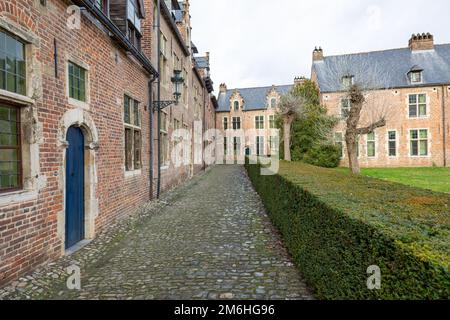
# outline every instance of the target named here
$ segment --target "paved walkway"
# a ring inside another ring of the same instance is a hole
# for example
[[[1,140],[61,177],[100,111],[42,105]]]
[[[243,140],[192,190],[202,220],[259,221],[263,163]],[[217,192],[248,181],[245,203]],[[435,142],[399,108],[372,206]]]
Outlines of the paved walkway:
[[[243,166],[216,166],[201,177],[197,177],[187,184],[167,194],[162,201],[145,209],[139,217],[103,235],[76,253],[40,270],[16,283],[6,291],[0,293],[0,298],[9,299],[39,298],[48,299],[239,299],[312,299],[311,295],[301,278],[264,211],[261,201],[249,182]],[[74,262],[81,267],[81,290],[68,290],[66,284],[67,275],[65,268]]]

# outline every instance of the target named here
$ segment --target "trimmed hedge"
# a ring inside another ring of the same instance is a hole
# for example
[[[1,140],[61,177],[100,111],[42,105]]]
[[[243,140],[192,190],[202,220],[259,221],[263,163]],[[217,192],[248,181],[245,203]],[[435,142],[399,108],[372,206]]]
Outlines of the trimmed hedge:
[[[279,174],[272,176],[261,176],[259,165],[246,165],[249,176],[262,198],[274,224],[278,227],[296,264],[315,291],[318,298],[327,299],[450,299],[450,276],[449,272],[450,250],[450,196],[366,177],[361,177],[300,163],[289,163],[281,161]],[[381,290],[371,290],[367,289],[367,268],[375,264],[381,268]]]

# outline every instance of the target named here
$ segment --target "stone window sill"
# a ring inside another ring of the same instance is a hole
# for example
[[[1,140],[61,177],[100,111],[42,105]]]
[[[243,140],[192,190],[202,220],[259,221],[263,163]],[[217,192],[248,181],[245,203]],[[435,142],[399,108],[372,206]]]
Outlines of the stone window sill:
[[[0,194],[0,206],[2,206],[11,205],[16,203],[30,201],[36,199],[37,199],[37,192],[29,190],[18,190]]]
[[[0,89],[0,98],[2,98],[8,101],[24,105],[28,105],[36,103],[35,102],[33,99],[23,95]]]
[[[131,178],[139,176],[142,174],[142,170],[140,168],[139,170],[127,171],[125,171],[125,178]]]

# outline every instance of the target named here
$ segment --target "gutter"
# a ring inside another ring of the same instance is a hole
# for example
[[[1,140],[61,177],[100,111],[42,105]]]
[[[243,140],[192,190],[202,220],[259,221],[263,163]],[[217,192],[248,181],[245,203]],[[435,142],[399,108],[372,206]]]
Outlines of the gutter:
[[[135,48],[127,37],[122,32],[109,18],[106,14],[98,8],[92,0],[72,0],[72,2],[80,7],[84,7],[88,11],[98,20],[99,20],[101,24],[105,26],[108,31],[113,35],[116,40],[126,51],[131,53],[148,73],[157,77],[159,74],[153,66],[148,58],[140,51]]]

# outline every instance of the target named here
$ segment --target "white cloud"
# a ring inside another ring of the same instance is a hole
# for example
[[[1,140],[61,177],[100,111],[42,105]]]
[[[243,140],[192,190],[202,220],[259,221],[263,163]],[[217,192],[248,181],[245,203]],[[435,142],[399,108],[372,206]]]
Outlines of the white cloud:
[[[447,13],[450,12],[450,2],[446,0],[434,0],[430,6],[430,1],[420,0],[399,0],[395,1],[381,0],[364,1],[344,0],[322,0],[310,1],[288,0],[190,0],[193,29],[193,40],[200,51],[210,51],[212,76],[216,89],[221,82],[227,83],[228,88],[292,83],[294,76],[310,76],[312,52],[315,46],[322,46],[326,55],[405,47],[412,33],[423,32],[433,32],[438,43],[450,43]]]

